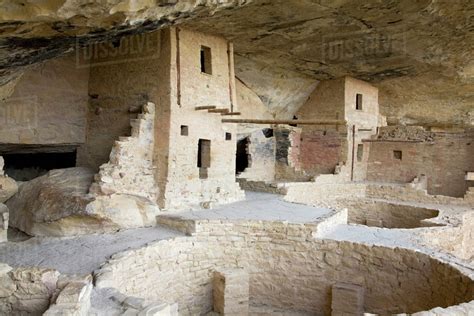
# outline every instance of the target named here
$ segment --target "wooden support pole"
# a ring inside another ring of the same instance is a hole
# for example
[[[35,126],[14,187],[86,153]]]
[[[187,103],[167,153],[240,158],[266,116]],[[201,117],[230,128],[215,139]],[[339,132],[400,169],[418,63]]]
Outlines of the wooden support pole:
[[[307,125],[342,125],[346,124],[346,121],[340,120],[276,120],[254,119],[222,119],[222,123],[238,123],[261,124],[274,124],[276,125],[281,124],[290,125],[288,124]]]

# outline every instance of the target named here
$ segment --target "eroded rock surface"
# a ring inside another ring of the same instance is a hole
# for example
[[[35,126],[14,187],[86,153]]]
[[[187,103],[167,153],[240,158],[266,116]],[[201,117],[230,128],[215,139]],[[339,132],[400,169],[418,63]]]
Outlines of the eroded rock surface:
[[[94,2],[83,5],[76,1],[62,1],[38,3],[27,2],[20,4],[10,0],[1,4],[0,19],[2,23],[0,58],[0,91],[0,100],[8,97],[22,68],[71,51],[76,46],[83,46],[99,41],[110,41],[127,34],[148,31],[183,22],[192,29],[225,36],[235,43],[236,61],[236,75],[255,90],[272,112],[296,110],[300,100],[305,99],[306,89],[301,88],[291,94],[292,82],[318,81],[345,76],[351,76],[375,83],[379,88],[382,113],[393,123],[473,125],[474,66],[471,54],[474,47],[474,3],[468,0],[446,1],[424,0],[415,2],[370,0],[362,2],[346,0],[335,1],[239,0],[212,1],[180,0],[176,1],[109,1],[105,3]],[[276,94],[266,88],[270,81],[280,86]],[[253,71],[249,71],[248,63],[254,63]],[[288,104],[291,95],[297,101]]]
[[[73,227],[77,218],[77,225],[84,227],[88,227],[87,221],[81,222],[86,216],[85,211],[86,205],[93,199],[87,196],[88,189],[93,179],[93,172],[85,168],[70,168],[64,169],[52,170],[45,175],[21,184],[18,193],[6,203],[10,210],[10,225],[21,230],[26,233],[32,235],[47,235],[49,230],[47,227],[55,226],[60,220],[65,225],[71,226],[71,230],[74,231]],[[58,228],[53,230],[58,232],[63,230]],[[64,226],[64,233],[68,231]],[[68,218],[74,215],[74,219]]]
[[[21,268],[13,269],[8,265],[0,263],[0,314],[5,315],[42,315],[48,308],[52,297],[56,289],[57,289],[59,274],[56,270],[40,268]]]
[[[94,174],[90,169],[80,168],[73,168],[53,170],[45,175],[21,184],[18,192],[7,204],[10,210],[10,225],[30,235],[39,236],[60,236],[107,232],[124,228],[150,226],[155,223],[155,216],[159,210],[155,204],[144,198],[126,194],[114,194],[110,196],[96,196],[88,193]]]

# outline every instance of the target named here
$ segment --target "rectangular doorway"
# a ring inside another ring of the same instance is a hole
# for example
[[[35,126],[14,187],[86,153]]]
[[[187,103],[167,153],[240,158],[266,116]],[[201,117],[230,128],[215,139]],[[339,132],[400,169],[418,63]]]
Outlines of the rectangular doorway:
[[[208,168],[210,168],[211,164],[211,141],[209,140],[203,139],[199,139],[198,145],[198,149],[197,166],[199,169],[199,178],[202,179],[207,179],[208,177]]]

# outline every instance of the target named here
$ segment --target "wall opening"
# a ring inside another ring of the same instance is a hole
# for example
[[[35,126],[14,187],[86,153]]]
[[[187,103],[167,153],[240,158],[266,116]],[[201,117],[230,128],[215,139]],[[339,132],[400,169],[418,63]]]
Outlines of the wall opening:
[[[274,132],[272,128],[264,128],[266,129],[262,129],[262,132],[266,138],[270,138],[274,136]]]
[[[210,168],[211,164],[211,141],[209,140],[203,139],[199,139],[198,144],[198,149],[197,166],[199,169],[199,178],[202,179],[207,179],[208,177],[208,168]]]
[[[356,110],[362,110],[363,95],[358,93],[356,95]]]
[[[249,152],[250,139],[251,138],[247,137],[240,140],[239,139],[237,143],[236,160],[236,174],[239,174],[249,167],[251,158]]]
[[[212,74],[212,59],[211,50],[210,48],[205,46],[201,46],[200,54],[200,58],[201,72],[204,73],[208,74]]]
[[[298,118],[295,114],[293,117],[293,120],[298,120]],[[296,127],[297,127],[297,124],[289,124],[289,126]]]
[[[225,140],[229,141],[232,140],[232,134],[227,132],[225,134]]]
[[[394,150],[393,153],[394,159],[398,160],[402,160],[402,151],[398,150]]]
[[[50,170],[74,167],[76,166],[76,150],[69,152],[34,153],[12,153],[2,154],[5,162],[4,170],[7,175],[17,181],[29,181],[45,174]]]
[[[364,145],[362,144],[358,144],[357,147],[357,161],[360,162],[362,161],[363,157]]]
[[[181,125],[180,130],[181,135],[184,136],[188,136],[189,134],[189,127],[186,125]]]

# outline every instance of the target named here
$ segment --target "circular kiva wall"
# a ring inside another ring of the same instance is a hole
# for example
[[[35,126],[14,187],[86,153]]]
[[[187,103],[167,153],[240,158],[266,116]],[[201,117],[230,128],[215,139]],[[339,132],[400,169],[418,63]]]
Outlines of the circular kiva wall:
[[[367,200],[361,199],[363,200],[343,201],[344,207],[348,208],[348,222],[351,223],[372,226],[390,228],[411,228],[435,226],[440,226],[429,222],[423,220],[437,217],[439,213],[438,210],[427,208],[401,204],[397,204],[379,201]]]
[[[212,272],[225,268],[242,267],[248,271],[250,279],[250,309],[264,306],[299,314],[330,315],[332,294],[331,289],[334,284],[343,282],[362,286],[365,290],[364,312],[383,314],[408,313],[426,310],[439,306],[444,307],[474,300],[474,281],[450,265],[436,260],[425,254],[405,249],[370,246],[348,242],[317,240],[311,239],[311,229],[304,225],[261,222],[220,223],[216,221],[197,225],[198,233],[192,237],[179,237],[175,239],[156,242],[138,250],[132,250],[115,256],[97,272],[97,287],[113,287],[127,295],[179,304],[180,315],[201,314],[212,311]]]

